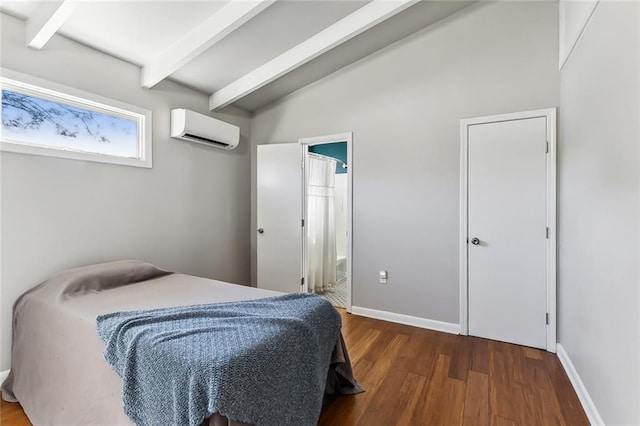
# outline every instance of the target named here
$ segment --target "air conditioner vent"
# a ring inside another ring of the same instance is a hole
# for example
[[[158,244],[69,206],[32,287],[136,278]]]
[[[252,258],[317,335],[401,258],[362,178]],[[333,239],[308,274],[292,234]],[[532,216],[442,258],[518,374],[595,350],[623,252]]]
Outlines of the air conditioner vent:
[[[185,139],[190,139],[195,142],[205,142],[209,144],[212,144],[227,148],[229,147],[229,144],[217,141],[189,133],[185,133],[182,138]]]
[[[214,118],[209,116],[185,109],[175,109],[171,111],[171,137],[197,143],[228,150],[236,148],[239,142],[239,127]]]

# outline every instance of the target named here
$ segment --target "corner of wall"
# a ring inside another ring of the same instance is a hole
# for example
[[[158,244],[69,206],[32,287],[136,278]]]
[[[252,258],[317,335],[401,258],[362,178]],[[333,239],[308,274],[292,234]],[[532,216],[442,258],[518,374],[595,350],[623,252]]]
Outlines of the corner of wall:
[[[565,0],[560,0],[559,5],[559,69],[562,70],[569,59],[591,18],[600,0],[584,0],[580,2]],[[570,11],[569,7],[575,9]]]
[[[557,355],[579,399],[591,425],[596,426],[605,425],[589,393],[562,344],[558,343],[557,346]]]

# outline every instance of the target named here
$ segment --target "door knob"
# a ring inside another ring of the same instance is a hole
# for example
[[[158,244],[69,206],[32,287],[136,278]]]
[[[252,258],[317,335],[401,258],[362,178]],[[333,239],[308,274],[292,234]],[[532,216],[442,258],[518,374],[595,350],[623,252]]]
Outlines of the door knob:
[[[473,238],[472,237],[471,242],[474,245],[478,245],[480,244],[480,240],[477,238]]]
[[[264,229],[262,228],[260,228],[256,231],[258,231],[258,233],[262,234],[264,233]]]

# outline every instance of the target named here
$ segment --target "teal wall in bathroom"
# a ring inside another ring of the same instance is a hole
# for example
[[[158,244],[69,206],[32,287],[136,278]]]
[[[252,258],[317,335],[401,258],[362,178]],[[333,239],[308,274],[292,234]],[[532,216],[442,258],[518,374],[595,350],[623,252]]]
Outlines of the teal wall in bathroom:
[[[338,161],[336,168],[336,174],[340,174],[347,173],[347,169],[345,169],[342,165],[347,163],[347,141],[343,142],[337,142],[333,143],[321,144],[309,146],[309,152],[311,152],[322,155],[337,159]]]

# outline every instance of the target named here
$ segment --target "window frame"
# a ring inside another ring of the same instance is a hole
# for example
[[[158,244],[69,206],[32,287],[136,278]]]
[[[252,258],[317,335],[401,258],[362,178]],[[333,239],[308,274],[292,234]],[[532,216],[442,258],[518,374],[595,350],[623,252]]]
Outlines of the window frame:
[[[137,122],[137,146],[139,158],[130,158],[107,154],[72,149],[64,147],[52,147],[19,142],[5,139],[2,128],[0,124],[0,151],[51,157],[147,168],[152,168],[152,111],[108,98],[6,69],[0,67],[0,90],[5,89],[59,103],[63,103],[75,107],[123,118]]]

